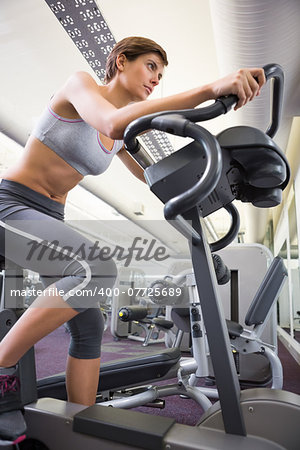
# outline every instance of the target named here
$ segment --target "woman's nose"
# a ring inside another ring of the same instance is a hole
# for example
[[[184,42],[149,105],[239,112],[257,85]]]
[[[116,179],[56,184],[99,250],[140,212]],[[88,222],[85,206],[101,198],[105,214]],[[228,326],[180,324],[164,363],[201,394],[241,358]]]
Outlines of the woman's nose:
[[[151,82],[153,86],[154,87],[158,85],[159,83],[159,79],[157,75],[154,75],[152,78]]]

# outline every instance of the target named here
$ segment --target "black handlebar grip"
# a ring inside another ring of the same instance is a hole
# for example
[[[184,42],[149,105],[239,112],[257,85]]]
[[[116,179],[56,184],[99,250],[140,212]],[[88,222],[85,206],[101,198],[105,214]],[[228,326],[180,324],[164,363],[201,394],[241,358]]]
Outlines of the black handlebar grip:
[[[267,64],[264,68],[266,80],[274,79],[273,89],[272,96],[272,103],[271,122],[266,132],[267,136],[273,137],[277,131],[279,126],[281,116],[281,112],[283,100],[284,82],[284,74],[283,70],[281,66],[277,64]]]

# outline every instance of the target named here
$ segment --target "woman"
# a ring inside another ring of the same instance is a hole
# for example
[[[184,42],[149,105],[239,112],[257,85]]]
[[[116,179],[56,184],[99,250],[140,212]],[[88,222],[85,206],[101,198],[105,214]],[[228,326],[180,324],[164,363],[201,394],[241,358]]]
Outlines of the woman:
[[[46,289],[26,311],[2,341],[0,345],[0,378],[8,374],[14,376],[15,366],[22,355],[40,339],[67,321],[71,340],[66,372],[66,382],[69,401],[90,405],[95,402],[100,364],[100,349],[103,326],[103,321],[97,305],[101,295],[86,300],[75,292],[81,289],[88,289],[92,286],[113,287],[116,275],[116,269],[113,261],[89,261],[70,253],[64,258],[50,258],[50,251],[62,255],[66,248],[79,248],[82,243],[88,247],[93,244],[63,223],[63,211],[68,192],[88,174],[98,175],[106,170],[115,153],[134,175],[144,181],[142,168],[123,149],[122,142],[124,130],[131,121],[141,116],[160,111],[193,108],[207,100],[217,98],[222,95],[236,94],[239,99],[236,110],[258,95],[265,81],[264,72],[261,68],[244,69],[207,85],[161,99],[146,100],[158,84],[168,63],[165,51],[157,44],[151,40],[139,37],[129,37],[117,43],[107,60],[105,85],[98,85],[88,73],[77,72],[55,93],[27,142],[24,155],[19,163],[5,172],[0,187],[0,253],[21,266],[41,273],[45,279]],[[43,253],[33,250],[28,258],[30,242]],[[8,407],[4,395],[0,411]],[[4,234],[6,238],[6,247],[4,251]],[[60,242],[53,248],[54,240]]]

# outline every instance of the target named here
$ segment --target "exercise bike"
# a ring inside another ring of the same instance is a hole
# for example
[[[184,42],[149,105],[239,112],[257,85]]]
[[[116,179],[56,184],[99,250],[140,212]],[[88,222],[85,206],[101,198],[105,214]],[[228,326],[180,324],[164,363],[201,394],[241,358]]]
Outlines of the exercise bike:
[[[194,123],[210,119],[228,111],[238,101],[235,96],[218,99],[214,105],[198,109],[182,111],[168,111],[147,116],[136,120],[126,129],[125,142],[128,150],[145,170],[145,178],[152,192],[165,204],[164,211],[165,218],[189,241],[196,285],[201,304],[216,382],[220,400],[204,414],[199,423],[199,428],[210,427],[216,430],[224,430],[229,434],[242,436],[251,435],[260,436],[289,448],[297,448],[300,442],[300,434],[297,423],[300,417],[300,397],[294,394],[275,389],[252,389],[241,392],[230,346],[226,324],[221,308],[212,261],[211,252],[222,248],[232,242],[236,234],[235,226],[232,226],[226,236],[218,241],[209,245],[203,232],[203,218],[223,207],[234,217],[237,213],[231,202],[235,199],[251,203],[257,207],[272,207],[280,204],[283,190],[287,185],[290,175],[289,165],[284,155],[272,140],[279,126],[283,87],[283,73],[279,65],[268,65],[264,67],[267,80],[274,77],[273,96],[272,121],[265,133],[252,127],[240,126],[227,129],[214,138],[207,130]],[[135,136],[151,128],[185,137],[192,137],[195,141],[167,157],[153,164],[149,155],[142,150]]]
[[[241,392],[230,346],[228,333],[219,298],[211,254],[224,244],[224,239],[209,245],[203,232],[203,218],[222,206],[232,211],[231,202],[235,199],[250,202],[260,207],[270,207],[280,203],[282,191],[289,181],[289,166],[285,157],[269,136],[274,136],[279,124],[280,108],[282,99],[283,75],[280,66],[270,65],[264,68],[267,80],[274,77],[272,122],[266,133],[249,127],[236,127],[225,131],[216,137],[195,123],[226,113],[236,103],[237,98],[233,96],[216,100],[214,105],[196,110],[165,112],[144,117],[135,121],[127,128],[124,139],[128,150],[145,169],[145,175],[150,188],[165,204],[164,211],[166,219],[189,240],[196,287],[201,303],[213,368],[219,393],[219,401],[207,409],[196,427],[175,424],[174,420],[116,408],[108,408],[100,404],[88,407],[68,403],[62,400],[44,398],[25,406],[25,418],[28,425],[28,435],[42,441],[50,448],[95,449],[102,445],[107,449],[143,448],[152,449],[164,448],[181,449],[215,448],[230,449],[234,448],[253,449],[298,448],[300,440],[300,396],[275,389],[252,389]],[[136,140],[138,134],[152,128],[187,137],[193,138],[194,142],[166,158],[154,164],[150,156],[141,149]],[[225,238],[226,245],[230,243],[235,232],[231,229]],[[254,164],[259,159],[259,167]]]

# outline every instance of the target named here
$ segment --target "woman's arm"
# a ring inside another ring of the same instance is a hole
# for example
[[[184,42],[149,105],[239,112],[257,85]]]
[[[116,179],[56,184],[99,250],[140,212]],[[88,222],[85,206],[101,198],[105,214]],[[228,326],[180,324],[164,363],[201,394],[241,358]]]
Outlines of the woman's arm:
[[[105,135],[113,139],[122,139],[126,126],[132,121],[139,117],[156,112],[167,110],[186,109],[193,108],[202,103],[208,100],[217,98],[222,95],[236,94],[239,99],[235,109],[239,108],[259,94],[261,88],[265,82],[264,70],[260,68],[254,68],[252,69],[241,69],[237,72],[210,84],[160,99],[147,100],[133,103],[118,109],[111,103],[102,96],[100,87],[88,73],[82,72],[77,72],[69,79],[64,88],[64,94],[66,98],[74,107],[83,120]],[[259,81],[257,83],[254,77]]]
[[[124,147],[116,154],[118,155],[120,159],[130,171],[132,174],[136,176],[139,180],[144,182],[145,184],[146,182],[144,176],[144,171],[141,166],[137,163],[125,149]]]

